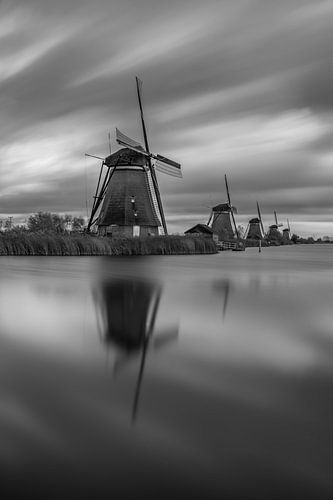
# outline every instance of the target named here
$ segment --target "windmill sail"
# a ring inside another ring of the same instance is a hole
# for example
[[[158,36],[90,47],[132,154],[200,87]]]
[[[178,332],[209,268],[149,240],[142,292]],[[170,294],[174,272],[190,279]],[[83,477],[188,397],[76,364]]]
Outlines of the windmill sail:
[[[139,142],[136,141],[132,139],[124,134],[117,128],[116,129],[116,141],[121,145],[145,155],[145,156],[149,156],[149,155],[144,149]]]
[[[263,236],[265,233],[263,224],[262,219],[260,208],[258,201],[255,203],[257,204],[257,208],[258,218],[259,218],[262,232]]]
[[[235,219],[234,215],[234,211],[236,211],[232,206],[228,183],[226,173],[225,175],[225,182],[227,194],[228,202],[230,209],[231,217],[233,222],[235,233],[237,238],[239,238],[239,235]]]
[[[117,127],[116,129],[116,139],[119,144],[133,150],[143,154],[148,157],[152,158],[156,160],[155,165],[155,169],[165,174],[177,177],[182,178],[181,168],[180,164],[161,155],[157,154],[149,153],[145,151],[141,144],[122,133]]]
[[[154,158],[156,158],[155,167],[158,171],[175,177],[182,178],[181,165],[178,163],[171,160],[160,155],[153,155]]]

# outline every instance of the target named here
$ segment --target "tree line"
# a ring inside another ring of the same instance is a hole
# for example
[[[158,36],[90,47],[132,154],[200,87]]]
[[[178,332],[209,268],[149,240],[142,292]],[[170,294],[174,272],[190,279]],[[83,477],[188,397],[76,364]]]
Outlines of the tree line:
[[[62,215],[55,213],[40,211],[28,217],[26,224],[18,225],[13,225],[10,217],[2,225],[2,229],[9,231],[19,231],[37,233],[60,234],[65,234],[69,232],[80,232],[84,230],[85,222],[83,217],[76,217],[69,214]]]

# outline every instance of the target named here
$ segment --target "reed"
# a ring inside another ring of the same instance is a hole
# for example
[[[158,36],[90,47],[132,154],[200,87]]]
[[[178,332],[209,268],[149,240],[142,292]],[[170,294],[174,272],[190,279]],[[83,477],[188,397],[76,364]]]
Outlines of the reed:
[[[0,234],[0,256],[92,256],[115,255],[153,255],[208,254],[217,253],[216,244],[211,240],[199,237],[179,236],[164,236],[140,238],[114,238],[100,237],[82,234],[64,235],[23,232],[8,232]]]

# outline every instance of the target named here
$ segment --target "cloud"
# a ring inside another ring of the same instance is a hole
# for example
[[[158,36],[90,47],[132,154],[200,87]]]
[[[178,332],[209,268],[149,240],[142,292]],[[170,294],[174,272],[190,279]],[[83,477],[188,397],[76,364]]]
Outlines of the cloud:
[[[152,149],[182,162],[184,173],[183,182],[161,178],[161,186],[167,217],[183,220],[183,229],[187,227],[187,214],[200,214],[199,200],[223,197],[223,174],[228,173],[241,213],[248,214],[257,197],[264,201],[268,211],[278,202],[295,217],[312,212],[324,216],[332,210],[326,190],[332,181],[330,166],[332,155],[332,46],[332,4],[326,0],[315,2],[299,0],[275,2],[271,0],[189,2],[173,0],[167,4],[151,0],[115,1],[98,0],[92,5],[89,1],[63,0],[56,2],[32,0],[28,3],[18,0],[0,3],[0,110],[0,178],[0,211],[9,215],[29,213],[39,209],[84,211],[86,176],[88,195],[92,196],[98,162],[84,160],[83,153],[107,154],[107,132],[117,126],[138,140],[142,138],[133,77],[137,73],[144,82],[143,93],[146,119]],[[312,195],[302,202],[301,190],[315,188]]]

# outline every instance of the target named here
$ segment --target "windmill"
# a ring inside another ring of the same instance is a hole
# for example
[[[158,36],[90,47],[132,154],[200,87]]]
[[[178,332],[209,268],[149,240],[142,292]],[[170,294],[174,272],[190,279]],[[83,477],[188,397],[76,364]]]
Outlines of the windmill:
[[[237,212],[236,208],[232,206],[229,188],[227,178],[225,174],[225,183],[227,195],[227,202],[225,203],[219,204],[213,207],[207,225],[218,235],[219,241],[227,241],[232,240],[239,237],[238,231],[235,219],[234,212]]]
[[[287,218],[287,228],[283,229],[282,234],[283,242],[286,244],[288,244],[291,240],[290,236],[291,232],[289,221]]]
[[[114,368],[114,375],[117,375],[120,369],[124,369],[130,362],[139,361],[139,369],[135,385],[132,407],[132,417],[134,421],[137,415],[147,355],[151,347],[155,350],[163,347],[178,338],[178,325],[172,326],[155,333],[156,321],[162,292],[162,288],[158,283],[143,279],[115,279],[104,281],[94,294],[97,312],[102,321],[101,337],[104,345],[115,349],[116,353]]]
[[[264,238],[264,229],[262,221],[261,213],[260,209],[259,204],[260,203],[256,202],[257,206],[257,209],[258,217],[257,217],[250,219],[246,233],[246,239],[249,240],[263,240]]]
[[[100,234],[134,236],[156,235],[162,232],[167,235],[167,229],[156,171],[177,177],[182,177],[180,164],[158,154],[150,152],[144,117],[141,97],[142,83],[136,76],[136,84],[144,141],[144,147],[138,142],[125,135],[116,128],[116,140],[123,148],[104,158],[88,155],[101,159],[102,163],[90,218],[87,229],[88,233],[95,223]]]
[[[277,245],[281,244],[282,235],[278,228],[284,225],[282,223],[278,223],[278,220],[276,211],[274,211],[275,224],[269,226],[269,229],[267,235],[267,239],[269,240],[270,244]]]

